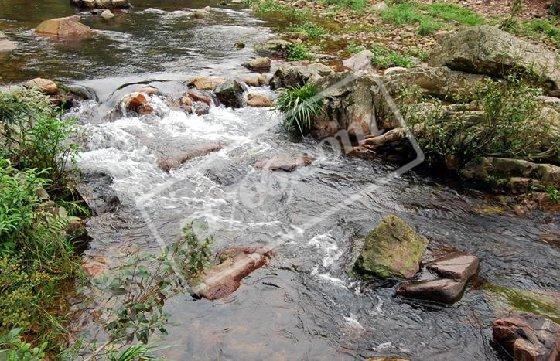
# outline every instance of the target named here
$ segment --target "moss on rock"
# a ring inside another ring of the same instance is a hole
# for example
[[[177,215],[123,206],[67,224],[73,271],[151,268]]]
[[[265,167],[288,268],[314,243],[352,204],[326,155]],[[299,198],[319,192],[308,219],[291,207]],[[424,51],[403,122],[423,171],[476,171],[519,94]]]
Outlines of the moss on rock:
[[[414,231],[404,220],[394,215],[389,215],[381,220],[378,226],[368,234],[365,240],[364,246],[358,259],[355,265],[357,272],[372,274],[380,278],[399,277],[410,278],[418,272],[421,259],[428,243],[428,240]]]

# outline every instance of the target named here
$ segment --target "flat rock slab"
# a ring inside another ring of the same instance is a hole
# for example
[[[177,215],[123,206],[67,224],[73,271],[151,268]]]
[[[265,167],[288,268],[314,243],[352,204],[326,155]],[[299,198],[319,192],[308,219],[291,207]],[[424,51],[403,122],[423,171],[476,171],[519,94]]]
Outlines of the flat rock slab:
[[[87,26],[79,22],[79,16],[69,16],[69,17],[46,20],[39,24],[36,29],[36,33],[50,36],[54,36],[71,40],[88,37],[92,35],[92,30]]]
[[[495,344],[505,349],[512,356],[514,361],[556,361],[560,360],[560,325],[544,317],[526,313],[513,315],[509,317],[501,318],[494,321],[492,326],[493,340]]]
[[[465,281],[458,281],[446,278],[423,281],[411,281],[400,283],[396,290],[396,294],[404,297],[448,303],[452,303],[458,300],[461,296],[465,285]]]
[[[454,280],[467,281],[476,274],[479,266],[479,260],[476,256],[461,252],[455,252],[436,260],[427,265],[428,269],[436,273],[442,277],[454,279]]]
[[[201,297],[213,300],[225,297],[237,290],[241,284],[241,280],[257,269],[267,264],[272,254],[271,250],[266,248],[241,248],[238,247],[222,252],[220,256],[221,263],[210,269],[202,276],[201,281],[194,289],[195,294]]]
[[[219,143],[209,143],[198,146],[188,151],[182,152],[173,156],[163,156],[157,159],[157,163],[159,168],[166,172],[179,168],[183,164],[188,161],[195,158],[204,156],[209,154],[213,152],[217,152],[223,148],[223,144]]]
[[[314,159],[309,156],[304,154],[300,155],[296,155],[280,154],[268,159],[263,160],[256,162],[254,166],[259,169],[264,169],[272,171],[280,171],[291,172],[295,170],[299,167],[311,165]]]

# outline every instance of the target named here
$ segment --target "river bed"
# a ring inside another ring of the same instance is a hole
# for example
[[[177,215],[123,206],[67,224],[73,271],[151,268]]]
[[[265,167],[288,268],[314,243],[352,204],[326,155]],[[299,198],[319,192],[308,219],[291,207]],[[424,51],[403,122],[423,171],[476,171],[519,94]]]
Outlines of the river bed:
[[[0,5],[0,27],[18,42],[18,49],[0,59],[0,82],[12,83],[40,76],[92,87],[100,100],[86,102],[73,111],[78,117],[84,145],[77,160],[86,185],[102,194],[111,193],[119,199],[118,206],[89,219],[88,232],[92,239],[84,257],[117,266],[136,253],[155,252],[178,237],[185,222],[196,220],[215,238],[214,250],[247,245],[275,245],[276,254],[269,265],[248,276],[233,295],[218,301],[196,300],[184,293],[168,300],[165,307],[172,321],[168,336],[161,338],[162,354],[173,360],[354,360],[379,355],[399,355],[415,360],[501,360],[491,344],[491,323],[502,308],[483,290],[473,286],[457,304],[446,306],[408,301],[395,297],[392,285],[357,281],[347,273],[362,238],[387,214],[397,214],[431,240],[430,248],[450,246],[475,254],[481,261],[480,278],[508,288],[558,292],[560,288],[560,249],[541,240],[543,234],[559,234],[557,215],[536,212],[520,217],[508,212],[480,212],[495,201],[478,192],[459,189],[416,172],[388,178],[392,168],[387,164],[346,157],[322,148],[312,139],[295,142],[280,128],[281,114],[269,108],[212,108],[207,116],[189,115],[169,107],[162,98],[177,98],[186,88],[185,81],[197,74],[231,76],[248,73],[240,64],[253,56],[251,45],[272,36],[272,29],[241,6],[220,6],[214,3],[207,19],[190,19],[189,10],[206,6],[209,2],[148,0],[134,1],[135,7],[109,22],[85,13],[82,21],[101,32],[85,42],[58,42],[36,36],[31,29],[42,19],[69,15],[75,11],[64,1],[49,1],[28,5],[19,0],[4,0]],[[153,85],[162,91],[155,116],[122,117],[109,121],[106,116],[123,96],[141,85]],[[253,167],[255,162],[284,152],[293,155],[307,153],[316,159],[313,164],[290,173],[262,171]],[[157,157],[219,143],[223,149],[194,159],[167,174],[157,166]],[[245,49],[236,49],[235,42],[245,42]],[[253,89],[273,96],[270,90]]]

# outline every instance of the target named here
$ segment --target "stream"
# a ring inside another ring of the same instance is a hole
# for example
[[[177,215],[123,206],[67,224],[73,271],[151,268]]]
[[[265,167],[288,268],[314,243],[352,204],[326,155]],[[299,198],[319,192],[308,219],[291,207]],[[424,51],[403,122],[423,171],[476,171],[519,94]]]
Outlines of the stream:
[[[0,28],[18,42],[18,48],[9,55],[0,55],[0,83],[13,83],[39,76],[90,87],[96,91],[99,101],[86,101],[72,111],[78,118],[83,145],[77,161],[86,185],[97,197],[97,214],[87,222],[91,242],[83,257],[117,266],[136,253],[156,252],[181,236],[181,228],[187,221],[197,221],[214,240],[213,250],[250,245],[275,245],[275,254],[269,265],[252,273],[230,297],[214,301],[193,299],[189,294],[180,294],[166,301],[165,309],[170,315],[169,334],[161,339],[161,354],[171,360],[351,360],[386,354],[418,360],[502,360],[491,344],[491,324],[501,306],[481,288],[469,286],[462,299],[450,307],[395,298],[392,284],[358,281],[347,272],[364,236],[387,214],[397,214],[430,240],[430,249],[449,246],[478,255],[481,262],[480,279],[508,288],[560,292],[560,248],[543,241],[543,235],[559,239],[559,216],[535,211],[523,217],[507,212],[480,212],[496,202],[479,192],[465,190],[414,171],[388,178],[392,168],[387,164],[346,157],[320,146],[312,138],[294,143],[280,126],[282,114],[267,108],[211,108],[208,115],[198,116],[171,109],[162,98],[177,98],[186,90],[186,81],[196,75],[219,75],[227,77],[249,74],[240,64],[254,56],[251,46],[272,36],[275,24],[258,20],[242,5],[224,6],[212,1],[134,0],[134,8],[109,21],[84,13],[81,21],[100,31],[95,37],[79,42],[59,42],[37,36],[32,29],[42,20],[75,13],[67,0],[40,1],[4,0],[0,1]],[[152,85],[164,95],[154,98],[155,116],[106,118],[124,95],[134,91],[141,85]],[[308,153],[316,161],[293,172],[268,172],[253,168],[254,162],[282,153],[293,155]],[[221,150],[193,159],[167,174],[157,166],[157,158],[215,144],[221,144]],[[211,5],[209,17],[192,20],[188,10]],[[275,96],[269,89],[256,88],[251,90]],[[236,49],[235,42],[246,43],[245,49]]]

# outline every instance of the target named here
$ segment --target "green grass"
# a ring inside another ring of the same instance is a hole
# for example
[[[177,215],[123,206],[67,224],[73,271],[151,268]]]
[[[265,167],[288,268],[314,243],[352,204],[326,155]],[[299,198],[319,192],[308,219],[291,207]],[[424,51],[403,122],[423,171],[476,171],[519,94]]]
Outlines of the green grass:
[[[319,91],[313,83],[308,83],[303,86],[283,90],[280,94],[277,101],[277,109],[285,113],[283,125],[288,131],[295,132],[301,135],[305,135],[309,133],[311,129],[314,117],[320,113],[322,105],[320,99],[315,99]]]
[[[293,25],[290,29],[291,31],[298,32],[306,34],[309,38],[315,40],[321,37],[322,35],[326,34],[326,30],[321,26],[308,21],[304,22],[304,23],[294,26]]]
[[[366,0],[323,0],[323,2],[330,5],[334,5],[340,8],[347,8],[356,11],[360,11],[365,9],[369,4],[370,3]]]
[[[484,23],[484,19],[476,13],[470,10],[454,4],[440,3],[425,4],[410,1],[390,4],[388,9],[382,12],[382,19],[396,25],[414,25],[418,26],[418,33],[421,35],[429,35],[445,27],[446,23],[454,23],[464,25],[478,25]]]
[[[517,35],[530,37],[542,41],[547,41],[556,47],[560,49],[560,27],[558,21],[554,19],[546,19],[543,18],[539,19],[534,19],[523,21],[513,19],[509,19],[501,25],[506,30]]]
[[[252,8],[254,12],[258,15],[264,15],[273,16],[278,15],[288,20],[298,22],[302,22],[307,20],[311,18],[312,14],[310,10],[306,9],[300,9],[290,6],[285,5],[275,0],[246,0],[246,4]]]
[[[309,48],[304,44],[291,44],[288,48],[287,50],[286,59],[290,61],[310,60],[312,57]]]
[[[560,190],[557,188],[553,186],[550,185],[546,187],[546,191],[551,202],[556,203],[556,204],[560,203]]]
[[[412,66],[412,59],[406,55],[390,49],[381,44],[374,44],[371,49],[374,55],[371,64],[379,68],[387,68],[395,66],[409,67]]]

